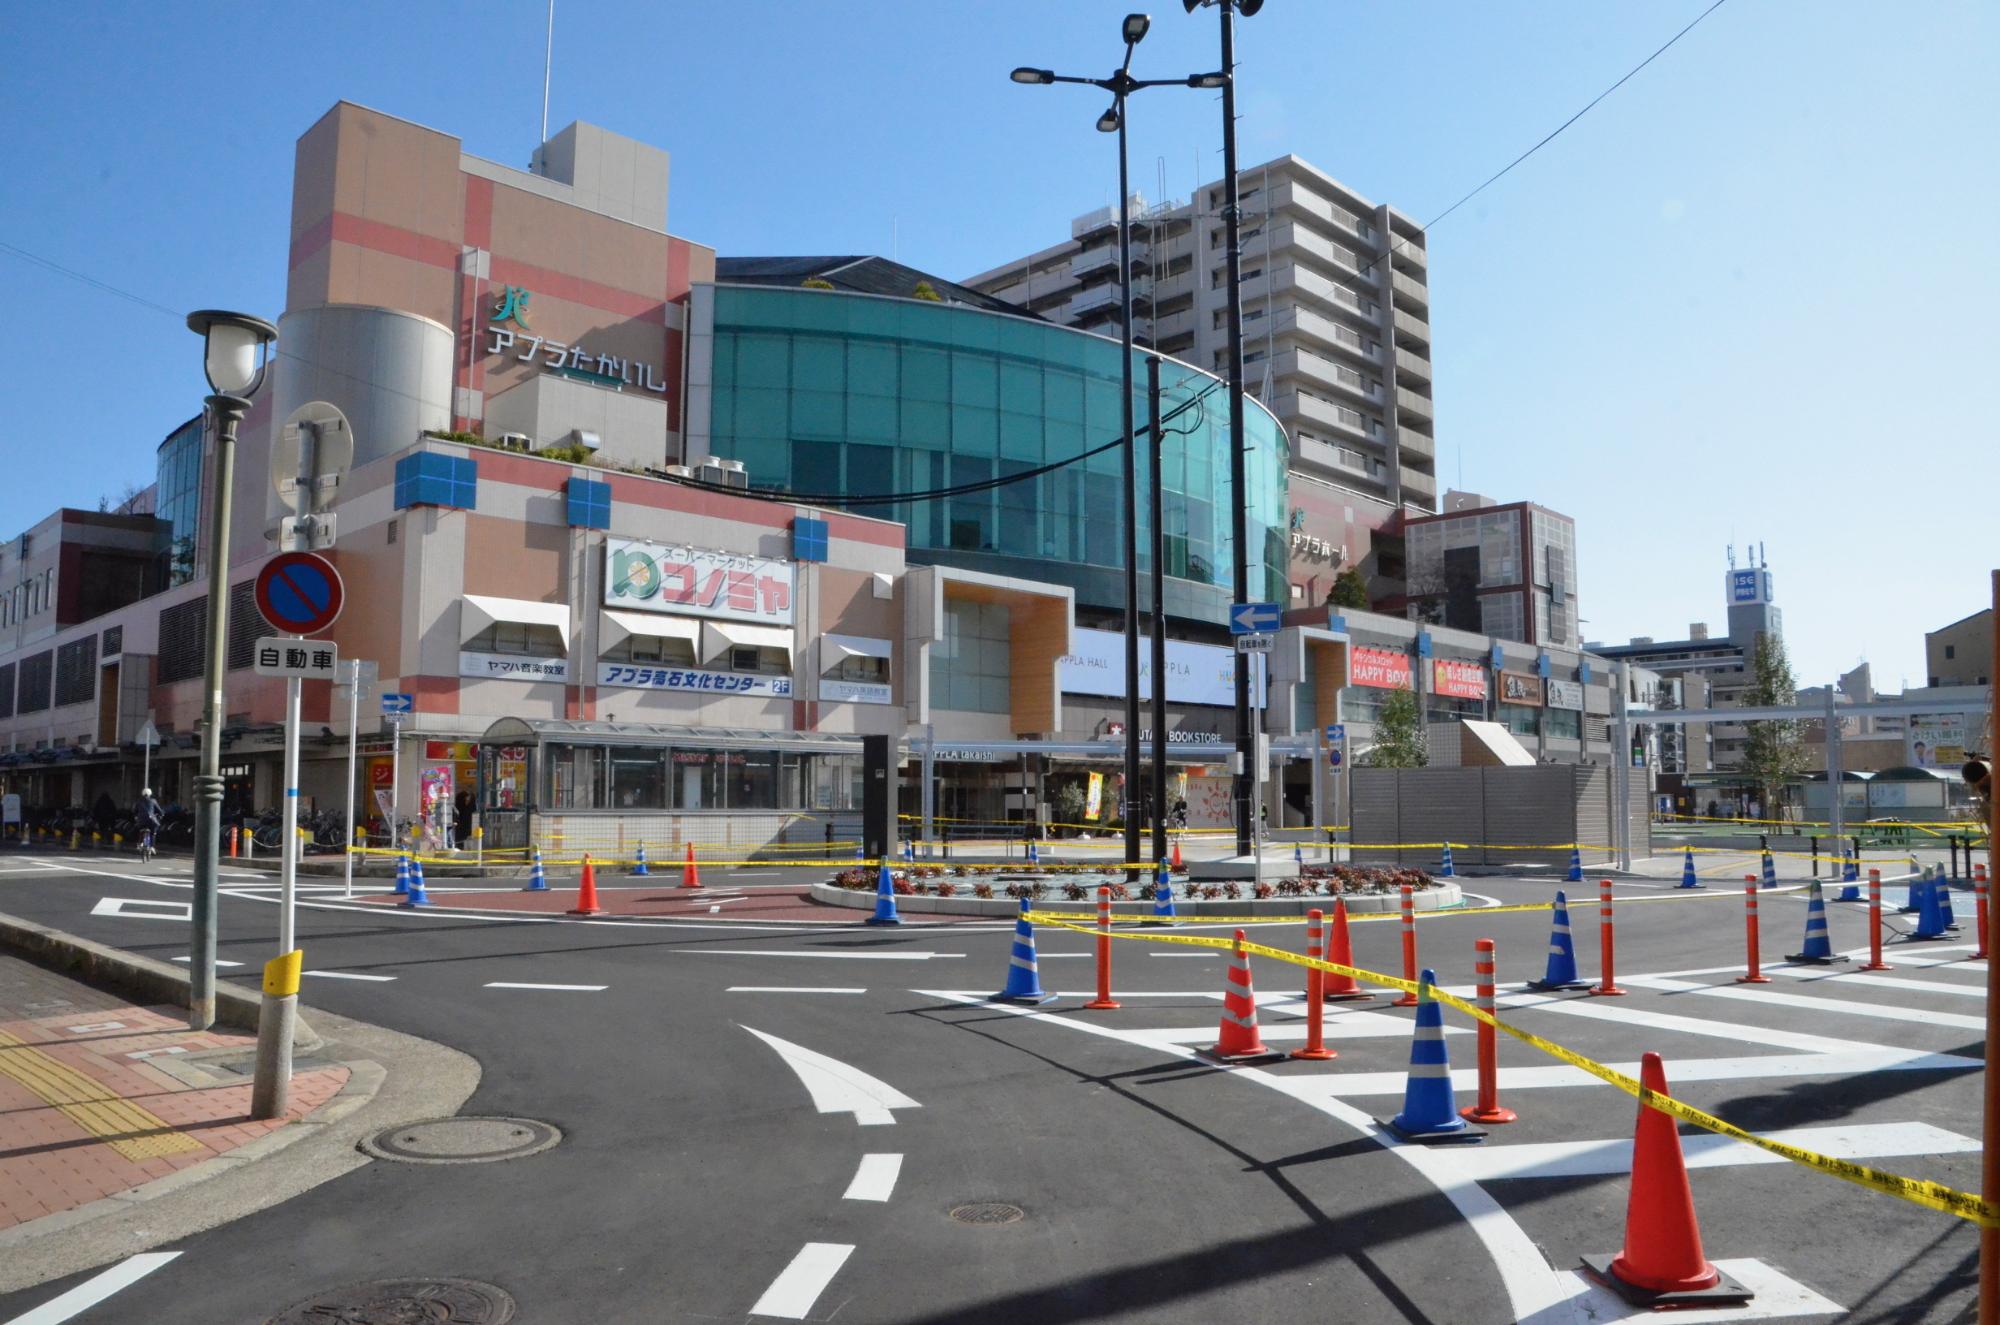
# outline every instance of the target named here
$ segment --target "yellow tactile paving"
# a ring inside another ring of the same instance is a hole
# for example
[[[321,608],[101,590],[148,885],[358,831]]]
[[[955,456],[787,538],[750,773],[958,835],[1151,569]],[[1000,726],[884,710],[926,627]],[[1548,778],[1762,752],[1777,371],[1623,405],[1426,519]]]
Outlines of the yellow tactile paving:
[[[110,1094],[106,1086],[4,1031],[0,1031],[0,1073],[57,1109],[129,1160],[139,1161],[200,1149],[202,1144],[140,1106]]]

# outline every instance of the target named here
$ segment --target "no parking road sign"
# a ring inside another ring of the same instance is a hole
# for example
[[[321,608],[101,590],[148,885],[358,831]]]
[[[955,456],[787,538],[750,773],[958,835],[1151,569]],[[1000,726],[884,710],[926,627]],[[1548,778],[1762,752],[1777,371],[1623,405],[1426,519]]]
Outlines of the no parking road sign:
[[[286,552],[275,557],[260,570],[255,583],[255,601],[261,615],[272,629],[288,634],[307,635],[326,629],[339,617],[344,597],[342,582],[334,566],[322,556],[308,552]]]

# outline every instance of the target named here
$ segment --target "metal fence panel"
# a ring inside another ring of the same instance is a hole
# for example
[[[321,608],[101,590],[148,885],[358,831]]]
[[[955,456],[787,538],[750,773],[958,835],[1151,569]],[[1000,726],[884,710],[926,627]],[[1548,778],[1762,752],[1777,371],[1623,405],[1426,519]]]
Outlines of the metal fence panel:
[[[1553,848],[1540,851],[1494,849],[1485,853],[1484,863],[1494,865],[1567,865],[1567,843],[1574,839],[1573,781],[1568,766],[1542,765],[1533,767],[1487,768],[1484,781],[1485,841],[1497,847],[1528,846]]]

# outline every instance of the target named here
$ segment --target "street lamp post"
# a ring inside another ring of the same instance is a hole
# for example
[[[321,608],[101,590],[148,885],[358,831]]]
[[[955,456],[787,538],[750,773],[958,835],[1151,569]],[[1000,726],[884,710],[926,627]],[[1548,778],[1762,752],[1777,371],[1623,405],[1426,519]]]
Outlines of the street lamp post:
[[[1128,881],[1132,880],[1140,857],[1141,831],[1135,810],[1146,802],[1139,796],[1141,753],[1139,730],[1139,659],[1137,483],[1133,401],[1133,349],[1126,100],[1132,92],[1155,86],[1220,87],[1219,75],[1207,74],[1175,79],[1142,80],[1130,76],[1129,68],[1136,44],[1144,38],[1151,22],[1146,14],[1127,14],[1120,29],[1126,47],[1122,64],[1108,79],[1067,76],[1034,67],[1015,68],[1010,76],[1014,82],[1031,85],[1061,83],[1087,84],[1111,92],[1114,102],[1095,123],[1099,132],[1117,133],[1119,189],[1119,276],[1121,291],[1122,468],[1125,571],[1124,635],[1125,643],[1124,841]],[[1156,699],[1163,688],[1161,677],[1155,677]],[[1163,725],[1156,716],[1156,729]]]
[[[215,975],[222,785],[220,762],[223,715],[222,689],[226,663],[230,513],[236,432],[268,367],[268,351],[278,332],[269,322],[245,314],[205,309],[188,315],[187,326],[205,340],[204,367],[211,394],[205,400],[215,437],[211,512],[201,753],[195,785],[198,804],[194,848],[189,1024],[195,1030],[207,1030],[215,1021]]]
[[[1233,31],[1233,15],[1254,16],[1265,0],[1181,0],[1188,14],[1210,3],[1219,9],[1221,40],[1221,76],[1224,158],[1224,220],[1227,273],[1228,384],[1229,402],[1232,537],[1235,549],[1234,602],[1250,602],[1248,530],[1246,492],[1246,452],[1243,395],[1242,316],[1240,287],[1241,247],[1236,152]],[[1251,726],[1249,669],[1240,656],[1235,671],[1234,699],[1238,766],[1232,791],[1236,810],[1236,850],[1239,855],[1251,852],[1256,810],[1251,804],[1252,766],[1259,745]]]

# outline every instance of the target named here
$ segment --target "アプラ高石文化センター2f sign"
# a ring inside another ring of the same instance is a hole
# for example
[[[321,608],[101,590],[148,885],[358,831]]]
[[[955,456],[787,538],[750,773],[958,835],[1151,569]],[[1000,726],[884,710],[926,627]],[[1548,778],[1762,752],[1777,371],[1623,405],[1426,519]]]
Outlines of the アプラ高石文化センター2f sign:
[[[793,564],[787,561],[683,546],[670,546],[613,537],[606,541],[605,606],[619,608],[667,612],[680,615],[778,625],[793,623]]]
[[[598,671],[598,685],[757,696],[788,697],[794,692],[791,677],[756,673],[719,672],[696,669],[609,663],[600,663]]]

